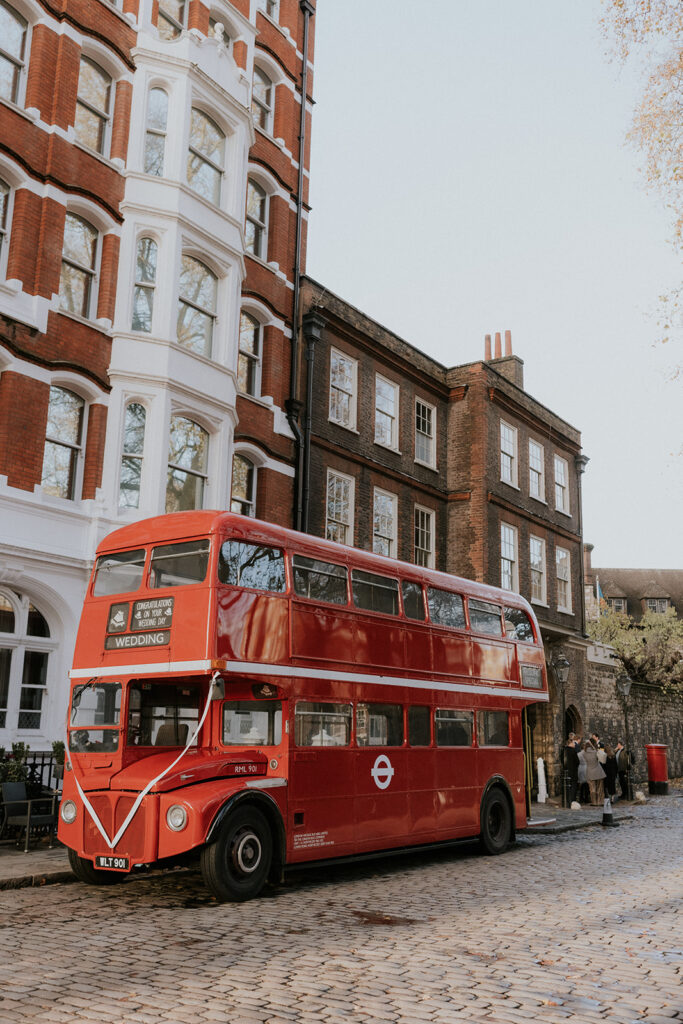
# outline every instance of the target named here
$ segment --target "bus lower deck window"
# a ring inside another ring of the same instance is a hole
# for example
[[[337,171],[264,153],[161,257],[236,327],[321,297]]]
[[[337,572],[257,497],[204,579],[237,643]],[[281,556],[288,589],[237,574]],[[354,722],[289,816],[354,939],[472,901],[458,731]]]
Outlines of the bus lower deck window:
[[[356,708],[356,741],[359,746],[402,746],[404,736],[403,727],[403,710],[401,705],[377,704],[358,704]]]
[[[121,684],[117,682],[84,684],[74,687],[69,723],[69,749],[78,752],[111,752],[118,749],[119,741],[119,731],[122,690]]]
[[[278,701],[239,700],[225,703],[223,711],[223,741],[224,745],[270,746],[280,744],[282,737],[282,704]]]
[[[478,713],[478,746],[509,746],[509,714],[505,711],[483,711]]]
[[[135,682],[130,685],[128,712],[127,746],[184,746],[188,738],[194,731],[198,723],[199,687],[195,684],[172,684],[145,682]]]
[[[430,720],[430,709],[425,706],[411,706],[408,710],[408,737],[410,746],[429,746],[431,743]]]
[[[345,746],[350,743],[351,731],[351,704],[300,701],[295,707],[295,742],[297,747],[328,746]]]
[[[474,713],[470,711],[464,711],[436,708],[435,713],[435,731],[436,745],[443,747],[468,747],[472,745],[473,739],[473,727]]]

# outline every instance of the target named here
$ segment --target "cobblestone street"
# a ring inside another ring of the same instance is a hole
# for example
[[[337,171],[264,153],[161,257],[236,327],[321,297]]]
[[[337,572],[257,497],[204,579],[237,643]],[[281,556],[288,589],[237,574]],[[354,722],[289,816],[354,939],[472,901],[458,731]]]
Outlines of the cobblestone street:
[[[420,1022],[493,1021],[497,1024],[562,1021],[666,1024],[683,1018],[683,937],[681,933],[681,898],[683,894],[683,800],[678,793],[638,808],[634,820],[613,829],[595,828],[561,835],[521,836],[515,848],[499,858],[481,857],[473,847],[294,875],[260,900],[242,905],[219,905],[206,895],[198,873],[180,873],[126,881],[123,885],[100,889],[60,884],[0,892],[0,1024],[31,1022],[86,1022],[138,1024],[225,1022],[231,1024],[341,1022]]]

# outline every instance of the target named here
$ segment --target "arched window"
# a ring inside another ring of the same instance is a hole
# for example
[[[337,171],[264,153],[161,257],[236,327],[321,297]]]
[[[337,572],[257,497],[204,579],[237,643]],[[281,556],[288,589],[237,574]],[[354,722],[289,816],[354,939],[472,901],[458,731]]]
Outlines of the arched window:
[[[21,77],[25,64],[25,55],[28,24],[5,0],[0,0],[0,97],[16,104],[19,100]]]
[[[262,328],[260,323],[248,313],[242,312],[240,319],[239,352],[238,365],[238,390],[252,396],[257,396],[260,392],[261,338]]]
[[[48,417],[41,483],[44,492],[58,497],[74,500],[75,494],[78,460],[81,449],[85,401],[77,395],[61,387],[50,387]]]
[[[177,329],[177,341],[184,347],[208,357],[211,353],[217,294],[217,279],[204,264],[190,256],[183,256],[181,267]]]
[[[10,189],[9,185],[0,179],[0,263],[7,250],[7,238],[9,214]]]
[[[252,517],[255,515],[256,484],[256,470],[254,464],[243,455],[236,453],[233,458],[231,492],[231,503],[230,508],[232,512]]]
[[[144,173],[157,176],[164,176],[165,147],[168,113],[168,95],[162,88],[154,88],[149,91],[146,126],[144,160]]]
[[[94,308],[94,289],[98,251],[98,232],[91,224],[75,214],[67,213],[65,223],[59,293],[61,309],[88,318]]]
[[[153,311],[157,261],[157,244],[152,238],[143,237],[138,240],[136,254],[136,266],[132,321],[131,330],[149,333],[152,329]]]
[[[188,5],[187,0],[159,0],[158,31],[163,40],[172,40],[178,38],[186,26]]]
[[[21,730],[39,730],[41,725],[42,705],[46,687],[49,650],[54,647],[54,643],[44,643],[50,639],[50,631],[46,619],[27,597],[8,591],[0,594],[0,728],[17,728]]]
[[[256,66],[254,70],[251,110],[256,125],[268,133],[272,132],[273,110],[273,83],[266,73]]]
[[[246,250],[256,256],[265,260],[267,256],[267,193],[255,180],[249,179],[247,189],[247,202],[245,232],[245,240]]]
[[[202,508],[207,473],[209,434],[196,423],[183,416],[175,415],[171,420],[166,498],[166,512],[183,511]]]
[[[124,418],[123,449],[121,468],[119,496],[119,508],[138,508],[139,504],[144,447],[146,416],[146,409],[141,403],[132,402],[126,406]]]
[[[187,182],[193,190],[214,204],[219,205],[224,165],[225,135],[212,120],[199,110],[192,108],[191,115],[189,149],[187,167]]]
[[[81,57],[79,75],[75,127],[76,138],[78,142],[100,154],[105,153],[108,142],[111,100],[112,94],[112,79],[101,67],[87,57]]]

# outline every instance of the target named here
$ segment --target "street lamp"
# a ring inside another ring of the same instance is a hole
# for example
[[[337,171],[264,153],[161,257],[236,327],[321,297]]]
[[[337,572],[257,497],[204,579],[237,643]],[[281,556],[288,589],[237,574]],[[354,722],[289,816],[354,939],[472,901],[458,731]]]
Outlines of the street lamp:
[[[626,750],[626,779],[627,783],[626,790],[626,799],[631,800],[632,796],[630,773],[631,756],[628,717],[628,699],[633,681],[625,671],[617,677],[616,682],[617,691],[623,697],[625,728]]]
[[[566,704],[565,692],[570,670],[570,663],[566,657],[560,653],[555,658],[551,664],[560,689],[561,697],[561,745],[562,753],[561,757],[562,769],[562,806],[567,808],[568,804],[569,775],[567,769],[567,761],[564,736],[565,726]]]

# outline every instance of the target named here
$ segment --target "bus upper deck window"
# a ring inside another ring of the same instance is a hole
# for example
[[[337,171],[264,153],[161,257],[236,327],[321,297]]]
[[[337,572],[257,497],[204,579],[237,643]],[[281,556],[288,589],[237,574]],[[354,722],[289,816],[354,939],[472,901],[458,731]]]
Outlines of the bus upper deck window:
[[[469,601],[469,608],[470,622],[472,630],[494,636],[502,636],[501,611],[500,606],[487,602],[471,599]]]
[[[152,548],[149,582],[150,588],[158,588],[188,585],[204,581],[207,572],[209,553],[209,538],[187,542],[177,543]]]
[[[390,578],[359,570],[352,570],[352,579],[353,601],[358,608],[380,612],[397,616],[399,612],[398,597],[398,581]]]
[[[504,617],[506,634],[509,638],[534,643],[534,634],[531,622],[527,614],[524,610],[510,607],[504,607]]]
[[[282,550],[235,540],[228,540],[221,544],[218,568],[218,575],[220,582],[240,587],[278,592],[286,591],[284,556]]]
[[[325,562],[294,554],[292,560],[295,593],[300,596],[323,602],[346,605],[348,600],[347,593],[347,569],[343,566]]]
[[[145,549],[119,552],[100,556],[97,561],[95,579],[93,589],[94,596],[106,596],[131,592],[137,590],[140,586],[142,581],[145,559]]]
[[[422,590],[422,586],[418,583],[405,580],[402,581],[402,591],[404,612],[407,618],[419,621],[424,621],[426,617]]]
[[[430,587],[428,591],[428,600],[430,616],[432,623],[463,629],[466,627],[463,600],[461,596],[452,592]]]

